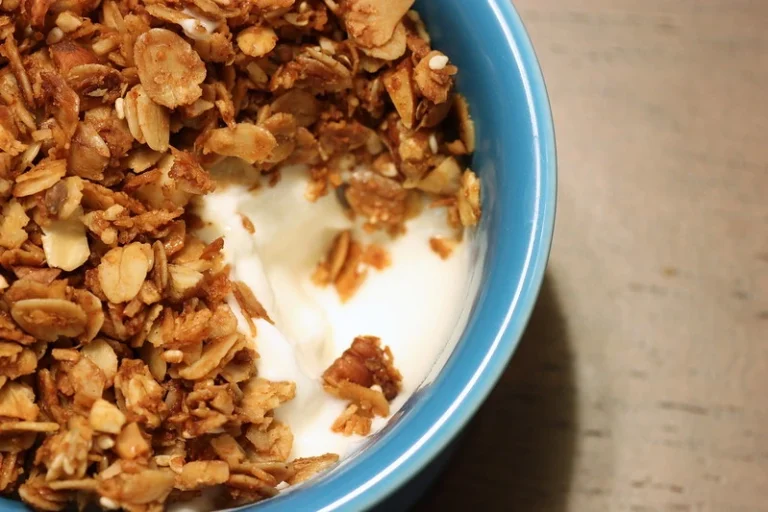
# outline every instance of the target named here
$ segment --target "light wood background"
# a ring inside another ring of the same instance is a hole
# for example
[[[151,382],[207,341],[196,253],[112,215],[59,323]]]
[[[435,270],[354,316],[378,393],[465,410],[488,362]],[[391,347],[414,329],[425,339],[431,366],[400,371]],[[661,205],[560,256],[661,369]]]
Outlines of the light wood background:
[[[550,267],[539,304],[520,348],[498,388],[468,430],[447,472],[416,510],[595,511],[743,512],[768,511],[768,0],[514,0],[537,49],[551,96],[558,142],[560,185],[557,227]]]

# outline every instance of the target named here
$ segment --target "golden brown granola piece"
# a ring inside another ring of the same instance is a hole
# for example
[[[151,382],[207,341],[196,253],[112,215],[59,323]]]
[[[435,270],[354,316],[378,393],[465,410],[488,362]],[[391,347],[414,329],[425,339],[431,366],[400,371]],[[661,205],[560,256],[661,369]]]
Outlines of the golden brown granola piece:
[[[89,49],[71,40],[64,40],[49,46],[48,49],[54,64],[59,71],[64,73],[80,65],[93,64],[98,64],[98,57]]]
[[[373,415],[370,410],[366,410],[351,402],[347,407],[337,418],[331,426],[332,431],[346,436],[350,436],[354,434],[362,436],[370,434],[372,423]]]
[[[54,220],[42,228],[43,235],[42,243],[48,265],[66,271],[72,271],[83,265],[88,259],[90,255],[90,250],[85,226],[81,220],[77,218],[62,220]]]
[[[84,477],[88,464],[87,456],[93,442],[93,431],[83,417],[75,415],[70,418],[65,428],[52,436],[47,438],[36,454],[36,463],[47,467],[46,481],[62,479],[79,479]]]
[[[30,476],[19,488],[19,495],[24,502],[39,510],[54,512],[64,509],[67,502],[72,498],[66,492],[56,491],[50,488],[46,481],[45,475],[35,470]]]
[[[114,303],[120,303],[130,301],[138,294],[150,268],[150,261],[147,255],[152,252],[147,244],[133,243],[123,247],[117,247],[109,251],[104,257],[99,266],[99,280],[102,290],[109,300]]]
[[[204,144],[204,150],[224,156],[232,156],[240,158],[251,164],[266,161],[277,145],[275,137],[265,128],[249,123],[239,123],[232,128],[220,128],[211,131]]]
[[[381,390],[374,387],[370,388],[345,380],[334,385],[326,384],[324,388],[328,393],[336,397],[350,402],[359,406],[360,410],[354,413],[358,415],[375,415],[383,417],[389,416],[390,412],[389,403]]]
[[[233,288],[233,292],[238,303],[243,312],[248,318],[257,319],[261,318],[266,320],[271,323],[274,323],[269,316],[266,310],[258,300],[253,292],[248,285],[240,281],[232,282]]]
[[[317,474],[327,470],[338,462],[339,458],[338,454],[329,453],[324,455],[313,457],[295,459],[292,464],[295,470],[295,475],[287,481],[290,485],[295,485],[307,480]]]
[[[464,96],[459,93],[456,97],[455,106],[459,119],[460,140],[464,145],[467,154],[472,154],[475,150],[475,131],[474,122],[470,115],[468,102]]]
[[[396,181],[367,170],[355,172],[350,179],[349,186],[346,191],[346,198],[353,210],[357,213],[367,217],[371,224],[395,225],[400,224],[405,220],[408,192]]]
[[[68,300],[51,298],[18,300],[11,308],[11,315],[21,328],[38,339],[49,342],[56,341],[60,336],[77,337],[85,331],[87,320],[85,312],[80,306]]]
[[[222,362],[226,356],[239,340],[242,335],[234,333],[229,335],[211,340],[206,343],[200,356],[195,362],[188,366],[179,370],[179,376],[188,380],[198,380],[210,375]]]
[[[251,57],[261,57],[267,54],[275,48],[278,38],[275,32],[271,27],[259,26],[255,25],[246,28],[237,34],[236,38],[238,46],[243,53]]]
[[[244,474],[232,474],[226,484],[227,491],[235,504],[252,503],[278,495],[278,490],[272,485],[259,478]]]
[[[54,218],[60,220],[67,220],[76,213],[80,213],[79,209],[82,199],[83,181],[77,177],[67,177],[56,183],[54,186],[47,190],[44,197],[45,209],[48,214]]]
[[[225,483],[229,480],[230,472],[228,464],[222,461],[195,461],[184,464],[180,473],[176,477],[175,488],[186,491],[199,489]]]
[[[258,424],[264,421],[266,414],[285,402],[291,400],[295,397],[295,383],[291,382],[273,382],[257,377],[249,380],[243,388],[243,396],[239,406],[240,412],[252,422]]]
[[[253,223],[250,218],[245,215],[246,214],[239,213],[239,214],[243,228],[250,234],[254,234],[255,232],[255,227]]]
[[[66,169],[67,165],[65,160],[46,159],[41,162],[31,170],[21,175],[16,178],[12,194],[16,197],[26,197],[48,189],[57,183],[66,173]]]
[[[462,171],[458,163],[454,157],[447,157],[418,182],[417,188],[426,192],[437,195],[453,195],[457,193],[460,187],[460,182]]]
[[[352,88],[352,75],[349,69],[338,60],[314,47],[306,47],[289,62],[278,69],[271,79],[270,87],[271,91],[286,90],[296,87],[303,89],[309,89],[313,91],[330,93],[343,91]]]
[[[141,430],[140,426],[135,422],[131,422],[119,430],[119,434],[115,440],[114,450],[124,460],[144,459],[149,456],[151,452],[151,448],[144,435]]]
[[[155,28],[139,36],[136,40],[133,50],[140,80],[150,98],[158,104],[170,108],[193,103],[202,93],[200,86],[206,76],[205,66],[199,56],[183,38],[166,29]]]
[[[448,239],[441,237],[432,237],[429,241],[430,247],[435,253],[439,255],[441,259],[446,260],[450,257],[454,250],[458,242],[455,240]]]
[[[126,420],[125,415],[113,404],[103,399],[99,399],[94,402],[89,414],[89,421],[90,425],[95,431],[113,434],[119,434]]]
[[[173,488],[175,481],[174,472],[168,469],[151,469],[138,467],[136,472],[131,473],[123,472],[100,481],[97,490],[102,499],[106,498],[109,505],[114,505],[114,508],[122,507],[128,510],[159,510]]]
[[[391,257],[386,248],[375,243],[367,246],[364,251],[363,260],[366,264],[378,270],[383,270],[391,265]]]
[[[189,152],[179,150],[171,148],[172,153],[174,157],[173,164],[168,174],[171,179],[175,180],[180,189],[190,194],[203,195],[215,190],[215,184],[210,175]]]
[[[30,386],[22,383],[11,381],[4,384],[0,390],[0,416],[21,419],[21,420],[32,421],[36,419],[39,413],[39,407],[34,403],[35,399],[34,392]]]
[[[271,116],[262,122],[261,126],[269,131],[274,136],[277,143],[266,160],[267,164],[277,164],[289,158],[296,146],[297,123],[293,115],[286,113],[278,113]]]
[[[37,367],[37,358],[34,351],[12,342],[0,341],[0,376],[10,379],[15,379],[23,375],[27,375],[33,373]]]
[[[137,85],[127,93],[124,99],[125,116],[130,131],[134,138],[141,143],[146,143],[153,151],[164,152],[169,148],[170,126],[170,118],[167,109],[153,100],[142,85]]]
[[[387,43],[392,37],[397,26],[413,4],[415,0],[342,0],[339,3],[345,27],[350,36],[361,46],[368,48],[379,47]]]
[[[405,127],[409,129],[414,127],[416,108],[416,95],[415,86],[413,80],[413,66],[410,60],[405,59],[395,68],[393,68],[382,75],[382,82],[394,105]]]
[[[103,339],[95,339],[81,349],[81,354],[90,360],[103,371],[106,381],[107,387],[111,386],[117,373],[118,367],[118,359],[114,349]]]
[[[287,461],[290,455],[293,444],[293,435],[288,425],[278,421],[274,421],[266,426],[252,424],[246,432],[245,436],[251,444],[255,450],[256,460],[261,461]]]
[[[274,100],[271,105],[271,111],[274,113],[287,113],[292,115],[299,126],[304,127],[310,126],[318,120],[321,106],[320,103],[314,95],[306,91],[299,89],[291,89]]]
[[[336,386],[345,381],[353,383],[366,388],[376,385],[380,387],[387,400],[393,400],[400,391],[402,376],[394,367],[392,354],[388,347],[380,348],[380,339],[372,336],[359,336],[354,340],[349,348],[324,372],[323,377],[325,383],[331,386]]]
[[[320,262],[313,276],[313,281],[319,285],[326,285],[336,281],[344,264],[347,259],[352,239],[350,230],[344,230],[335,236],[333,240],[330,248],[324,260]]]
[[[14,490],[20,477],[24,473],[23,462],[23,454],[11,452],[12,453],[0,453],[0,492],[8,493]]]
[[[21,204],[16,199],[12,199],[2,206],[2,217],[0,220],[0,246],[9,249],[14,249],[19,247],[28,239],[28,234],[25,229],[30,220]]]
[[[457,68],[455,66],[448,64],[448,59],[445,55],[438,51],[432,51],[423,57],[415,67],[413,73],[413,79],[418,89],[422,95],[434,103],[443,103],[447,101],[454,82],[453,77],[457,72]]]
[[[211,445],[217,456],[231,466],[235,466],[241,463],[245,460],[246,456],[245,452],[234,437],[228,434],[221,434],[211,440]]]
[[[400,58],[406,53],[407,45],[407,30],[401,21],[396,27],[392,36],[387,42],[382,45],[369,48],[361,47],[363,53],[373,58],[385,61],[394,61]]]
[[[163,399],[164,392],[162,387],[155,381],[146,365],[140,360],[123,359],[115,379],[115,387],[124,402],[124,408],[121,408],[129,420],[138,422],[152,428],[159,427],[163,418],[168,411]]]
[[[337,292],[342,302],[345,302],[351,299],[364,282],[367,276],[367,269],[363,264],[364,255],[362,246],[354,240],[349,243],[344,262],[339,271],[334,283]]]
[[[77,94],[59,74],[42,70],[40,74],[42,82],[42,89],[46,107],[50,110],[57,124],[54,136],[57,146],[64,148],[72,138],[79,122],[80,100]]]
[[[462,175],[461,180],[461,189],[457,192],[458,206],[458,210],[461,222],[465,226],[473,226],[477,224],[481,215],[480,192],[480,183],[478,178],[471,170],[467,169]]]

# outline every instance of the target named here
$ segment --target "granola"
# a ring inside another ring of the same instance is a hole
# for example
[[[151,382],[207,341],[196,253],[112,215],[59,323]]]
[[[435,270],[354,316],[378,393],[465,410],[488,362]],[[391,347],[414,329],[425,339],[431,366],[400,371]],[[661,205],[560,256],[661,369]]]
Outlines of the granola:
[[[467,101],[453,90],[457,69],[446,55],[432,49],[423,23],[411,8],[414,0],[183,0],[9,1],[0,6],[0,492],[18,497],[34,509],[56,511],[71,505],[152,512],[213,486],[221,490],[216,506],[227,507],[264,500],[335,465],[338,454],[291,459],[294,437],[290,424],[277,420],[274,412],[296,397],[296,382],[266,379],[257,373],[258,322],[273,322],[254,290],[230,276],[221,237],[207,244],[199,235],[200,221],[194,214],[196,200],[228,182],[211,171],[231,157],[246,163],[245,180],[264,174],[274,187],[284,165],[306,166],[309,202],[333,194],[369,231],[398,236],[426,200],[443,209],[455,236],[428,242],[441,258],[448,258],[467,227],[477,225],[481,216],[480,180],[467,166],[476,143]],[[402,386],[391,351],[374,336],[360,336],[321,376],[326,392],[349,404],[330,429],[348,435],[370,433],[374,416],[386,417]],[[363,284],[370,268],[384,270],[392,256],[378,243],[365,243],[346,230],[339,232],[313,275],[316,284],[333,285],[342,301],[348,301]],[[251,234],[263,228],[241,213],[242,225]],[[250,329],[239,329],[238,314]]]

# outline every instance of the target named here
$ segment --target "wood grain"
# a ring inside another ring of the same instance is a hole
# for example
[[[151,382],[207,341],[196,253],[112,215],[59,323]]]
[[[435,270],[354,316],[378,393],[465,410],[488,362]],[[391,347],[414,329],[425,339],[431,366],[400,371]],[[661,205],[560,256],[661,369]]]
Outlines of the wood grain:
[[[560,173],[559,209],[553,254],[544,290],[520,349],[497,389],[469,428],[447,472],[418,505],[416,510],[456,510],[587,511],[696,511],[727,512],[768,511],[768,140],[768,0],[515,0],[516,5],[529,30],[541,62],[550,93],[557,133]]]

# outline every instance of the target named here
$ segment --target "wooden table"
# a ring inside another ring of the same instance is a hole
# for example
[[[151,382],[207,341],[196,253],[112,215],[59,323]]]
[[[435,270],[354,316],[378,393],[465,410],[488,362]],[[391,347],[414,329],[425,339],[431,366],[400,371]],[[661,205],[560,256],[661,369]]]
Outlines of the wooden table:
[[[745,512],[768,511],[768,0],[515,0],[536,47],[550,92],[558,140],[560,183],[557,226],[551,263],[537,309],[514,360],[499,385],[472,425],[445,475],[416,510],[465,510]]]

